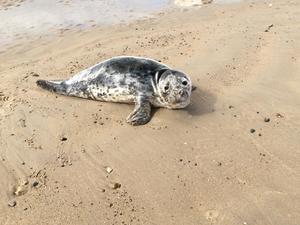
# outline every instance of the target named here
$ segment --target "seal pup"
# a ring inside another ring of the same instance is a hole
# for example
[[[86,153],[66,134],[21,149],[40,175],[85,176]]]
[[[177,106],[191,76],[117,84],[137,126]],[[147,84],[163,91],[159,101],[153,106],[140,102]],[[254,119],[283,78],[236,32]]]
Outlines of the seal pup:
[[[109,102],[130,103],[134,103],[135,107],[133,111],[127,118],[127,122],[132,125],[143,125],[150,121],[151,115],[151,106],[158,107],[162,107],[170,109],[176,109],[185,108],[190,102],[192,87],[191,79],[187,75],[180,71],[171,69],[171,68],[159,62],[152,59],[139,57],[127,56],[119,56],[107,60],[93,66],[76,74],[68,80],[37,80],[37,85],[44,89],[63,95],[85,98],[96,100]]]

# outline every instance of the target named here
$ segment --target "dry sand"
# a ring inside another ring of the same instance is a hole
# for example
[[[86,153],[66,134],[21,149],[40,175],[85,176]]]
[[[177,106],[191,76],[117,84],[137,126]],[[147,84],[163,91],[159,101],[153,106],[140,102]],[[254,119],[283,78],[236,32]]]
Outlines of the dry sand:
[[[11,48],[0,55],[0,213],[0,224],[11,225],[19,224],[52,225],[114,224],[193,225],[299,225],[300,219],[300,11],[300,2],[296,0],[286,1],[279,0],[268,2],[262,1],[241,3],[233,5],[209,5],[200,9],[176,10],[146,21],[83,32],[71,31],[63,34],[55,40],[42,40]],[[134,106],[120,104],[104,103],[60,96],[39,89],[34,83],[38,78],[49,79],[66,78],[77,72],[102,60],[117,55],[135,55],[152,57],[188,73],[197,87],[192,97],[192,104],[185,110],[158,109],[150,123],[144,126],[133,127],[123,122]]]

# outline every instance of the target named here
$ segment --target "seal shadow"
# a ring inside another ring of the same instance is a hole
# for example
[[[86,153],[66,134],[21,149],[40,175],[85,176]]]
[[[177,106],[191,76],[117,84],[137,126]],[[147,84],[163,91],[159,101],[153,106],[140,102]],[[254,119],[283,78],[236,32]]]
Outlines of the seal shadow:
[[[194,88],[196,89],[192,92],[191,101],[190,105],[184,109],[182,109],[188,112],[188,114],[195,116],[198,116],[214,112],[214,106],[217,100],[216,95],[207,90],[202,89],[198,88]]]

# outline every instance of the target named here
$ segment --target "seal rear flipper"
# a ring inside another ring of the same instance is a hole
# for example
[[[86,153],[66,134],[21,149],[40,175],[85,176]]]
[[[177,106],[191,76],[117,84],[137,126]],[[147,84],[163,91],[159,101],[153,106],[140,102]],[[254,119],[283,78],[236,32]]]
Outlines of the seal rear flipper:
[[[63,80],[50,81],[44,80],[37,80],[36,83],[38,86],[46,90],[60,94],[65,95],[67,95],[67,87]]]

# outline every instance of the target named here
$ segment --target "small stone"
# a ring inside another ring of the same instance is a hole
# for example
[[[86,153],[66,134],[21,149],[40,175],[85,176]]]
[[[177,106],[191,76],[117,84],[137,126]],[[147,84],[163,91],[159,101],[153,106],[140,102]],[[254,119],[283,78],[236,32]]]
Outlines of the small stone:
[[[113,172],[113,169],[110,167],[106,167],[106,172],[110,174],[111,173]]]
[[[269,25],[265,31],[265,32],[269,32],[270,30],[274,25],[272,24],[270,25]]]
[[[262,136],[261,132],[260,134],[259,132],[258,136]]]
[[[15,192],[13,193],[17,196],[20,196],[25,194],[28,190],[26,186],[25,185],[21,185],[17,187]]]
[[[15,207],[17,203],[15,200],[9,200],[8,202],[8,206],[11,207]]]
[[[284,116],[282,114],[278,113],[276,115],[277,118],[283,118]]]
[[[32,184],[32,187],[37,187],[39,183],[38,181],[34,181]]]
[[[121,184],[119,183],[115,183],[111,186],[113,187],[111,188],[115,190],[120,188],[121,186]]]
[[[62,137],[61,140],[62,141],[67,141],[67,138],[66,137]]]
[[[235,107],[234,106],[231,105],[227,108],[231,109]]]
[[[270,122],[270,118],[264,118],[264,122]]]
[[[250,129],[250,133],[255,133],[256,130],[254,129]]]
[[[29,184],[28,180],[23,180],[21,183],[22,186],[25,186]]]

